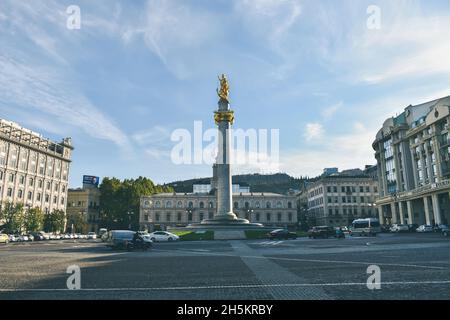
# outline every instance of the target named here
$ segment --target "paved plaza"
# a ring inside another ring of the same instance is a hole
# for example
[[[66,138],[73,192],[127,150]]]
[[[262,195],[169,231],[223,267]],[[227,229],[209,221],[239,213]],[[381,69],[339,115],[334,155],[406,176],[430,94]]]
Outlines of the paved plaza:
[[[0,245],[0,299],[251,299],[450,299],[450,239],[437,234],[382,234],[374,238],[358,238],[313,240],[305,238],[285,241],[251,240],[156,243],[151,251],[145,252],[112,251],[99,241],[74,240]],[[67,267],[71,265],[78,265],[81,270],[81,290],[68,290],[66,284],[68,276]],[[381,268],[381,290],[371,290],[367,289],[367,268],[371,264]]]

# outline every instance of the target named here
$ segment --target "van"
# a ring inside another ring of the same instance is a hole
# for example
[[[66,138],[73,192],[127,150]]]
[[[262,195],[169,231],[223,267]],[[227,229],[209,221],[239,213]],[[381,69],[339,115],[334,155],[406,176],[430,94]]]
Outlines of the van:
[[[352,236],[356,235],[367,236],[376,236],[378,232],[379,234],[381,231],[381,227],[378,219],[372,218],[368,218],[364,219],[357,219],[353,221],[350,235]]]
[[[129,242],[132,242],[135,233],[134,231],[126,230],[112,230],[108,232],[108,237],[106,240],[106,245],[112,248],[113,249],[123,249],[127,248]]]

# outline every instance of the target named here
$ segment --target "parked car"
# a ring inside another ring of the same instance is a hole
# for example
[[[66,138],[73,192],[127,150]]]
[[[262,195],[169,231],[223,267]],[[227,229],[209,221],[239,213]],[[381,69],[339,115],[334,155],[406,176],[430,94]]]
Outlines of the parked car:
[[[41,234],[37,232],[32,232],[34,233],[30,233],[29,237],[32,238],[33,241],[40,241],[44,240],[44,236]]]
[[[295,239],[297,238],[297,234],[293,232],[289,232],[289,230],[285,229],[277,229],[268,233],[268,237],[271,239]]]
[[[446,228],[443,228],[442,231],[443,236],[448,237],[450,234],[450,229],[447,225]]]
[[[8,244],[10,240],[9,239],[9,235],[5,234],[0,234],[0,243],[3,243]]]
[[[129,242],[132,242],[135,233],[134,231],[126,230],[112,230],[108,232],[108,239],[107,237],[106,245],[112,248],[113,249],[126,249],[128,245]]]
[[[87,235],[87,239],[96,239],[97,237],[96,233],[94,232],[89,232]]]
[[[149,233],[150,238],[153,242],[164,241],[175,241],[179,240],[179,236],[176,235],[172,233],[165,231],[156,231],[152,233]]]
[[[26,235],[20,235],[19,237],[19,241],[21,242],[25,242],[30,241],[28,236]]]
[[[418,232],[422,233],[433,232],[433,227],[430,225],[423,225],[419,226],[416,230]]]
[[[109,232],[105,232],[107,233],[103,233],[100,238],[101,238],[102,243],[103,242],[107,242],[107,241],[109,237]]]
[[[17,235],[9,235],[9,242],[18,242],[19,240],[19,236]]]
[[[449,228],[448,226],[444,224],[440,224],[440,225],[434,227],[434,232],[436,232],[443,233],[441,232],[445,229],[448,229]]]
[[[334,228],[333,227],[325,226],[315,226],[317,227],[312,227],[308,232],[308,237],[311,238],[315,239],[318,238],[325,238],[332,237],[336,236],[336,232]]]
[[[409,232],[409,228],[408,225],[402,224],[393,224],[390,229],[391,232],[398,232],[396,233],[403,232]]]
[[[409,232],[416,232],[416,229],[420,226],[417,224],[408,224]]]

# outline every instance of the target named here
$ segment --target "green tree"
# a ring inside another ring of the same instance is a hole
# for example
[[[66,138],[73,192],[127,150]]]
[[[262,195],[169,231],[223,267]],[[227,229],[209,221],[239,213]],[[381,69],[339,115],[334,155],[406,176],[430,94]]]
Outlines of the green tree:
[[[20,204],[14,204],[10,202],[5,202],[2,207],[2,209],[0,212],[0,220],[4,221],[3,229],[8,233],[21,233],[23,225],[24,219],[24,209],[23,204],[19,203]]]
[[[88,232],[88,224],[85,220],[84,216],[80,213],[72,213],[67,216],[67,229],[71,228],[70,229],[72,233],[82,233],[84,234]]]
[[[24,228],[29,232],[33,232],[42,230],[44,223],[44,215],[41,209],[37,207],[36,208],[32,208],[28,210],[25,214],[24,224]]]
[[[66,215],[64,211],[62,210],[55,210],[50,213],[46,214],[45,213],[44,222],[44,230],[47,232],[64,232],[64,230],[66,219]]]
[[[127,228],[131,225],[131,229],[137,229],[139,225],[139,220],[140,198],[143,196],[163,192],[173,192],[172,187],[156,185],[149,179],[144,177],[140,177],[136,179],[126,179],[122,181],[116,178],[104,178],[100,186],[101,195],[100,200],[101,226],[109,229],[116,228]]]

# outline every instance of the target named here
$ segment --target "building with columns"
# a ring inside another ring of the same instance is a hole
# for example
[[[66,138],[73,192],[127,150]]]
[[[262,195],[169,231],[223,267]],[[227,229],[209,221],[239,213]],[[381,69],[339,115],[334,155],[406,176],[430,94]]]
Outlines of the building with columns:
[[[68,189],[69,167],[71,160],[71,154],[73,149],[70,138],[66,138],[58,143],[45,138],[39,134],[10,121],[0,119],[0,203],[7,201],[14,203],[23,203],[26,208],[38,207],[45,213],[60,210],[66,211],[66,206]]]
[[[217,209],[217,196],[211,193],[162,193],[149,196],[145,196],[141,197],[140,208],[140,228],[150,230],[169,227],[184,227],[190,224],[199,223],[205,219],[212,219]],[[293,228],[297,227],[297,212],[296,199],[295,195],[285,195],[273,193],[265,193],[242,192],[233,194],[233,211],[239,218],[246,219],[253,223],[262,223],[267,226],[286,227]]]
[[[379,196],[376,202],[380,222],[384,224],[400,223],[405,224],[426,224],[430,225],[447,224],[450,219],[450,139],[449,135],[450,111],[450,96],[413,106],[406,107],[402,113],[395,117],[388,118],[378,132],[372,146],[375,151],[377,162],[379,189]]]

